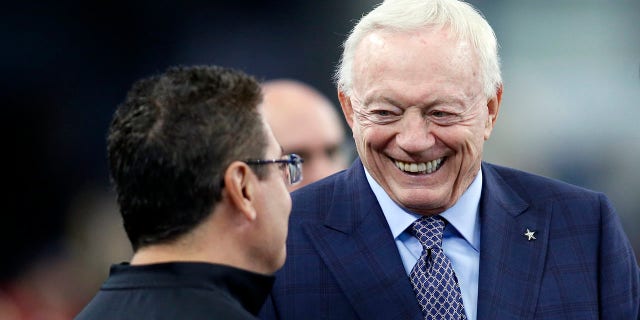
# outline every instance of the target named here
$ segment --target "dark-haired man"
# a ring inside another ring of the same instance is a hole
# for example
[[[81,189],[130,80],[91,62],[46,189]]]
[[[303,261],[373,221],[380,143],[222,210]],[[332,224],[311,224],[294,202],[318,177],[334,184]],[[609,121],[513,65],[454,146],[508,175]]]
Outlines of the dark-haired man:
[[[301,179],[301,159],[295,155],[285,155],[259,110],[262,99],[261,87],[253,78],[239,71],[213,66],[171,68],[163,74],[135,82],[124,103],[116,110],[108,134],[108,153],[110,168],[125,229],[134,251],[131,262],[112,266],[109,277],[94,298],[76,319],[254,319],[273,283],[273,273],[283,265],[286,255],[285,242],[291,202],[286,183],[294,183]]]

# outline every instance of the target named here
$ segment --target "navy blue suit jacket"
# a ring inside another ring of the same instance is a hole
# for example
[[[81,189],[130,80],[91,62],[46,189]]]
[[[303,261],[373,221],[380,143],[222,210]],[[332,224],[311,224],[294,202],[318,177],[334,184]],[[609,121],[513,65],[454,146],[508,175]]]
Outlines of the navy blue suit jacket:
[[[480,206],[481,240],[478,304],[478,319],[638,319],[640,300],[640,272],[629,242],[611,205],[604,195],[557,181],[483,162],[483,185]],[[287,242],[288,257],[284,267],[277,273],[275,286],[261,313],[262,319],[422,319],[422,315],[390,230],[376,199],[367,182],[361,162],[357,159],[351,168],[294,192],[289,235]],[[526,229],[534,230],[536,239],[529,241],[524,235]]]

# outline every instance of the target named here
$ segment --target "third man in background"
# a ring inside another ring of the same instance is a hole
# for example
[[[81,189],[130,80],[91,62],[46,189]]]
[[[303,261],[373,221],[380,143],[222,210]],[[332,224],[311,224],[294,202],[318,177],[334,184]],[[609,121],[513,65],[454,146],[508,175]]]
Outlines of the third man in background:
[[[298,184],[289,186],[290,192],[346,168],[348,164],[348,153],[344,150],[345,142],[345,131],[338,113],[330,100],[317,90],[306,84],[299,81],[288,79],[277,79],[263,83],[264,101],[264,114],[276,137],[286,152],[296,153],[304,159],[305,172],[303,181]]]

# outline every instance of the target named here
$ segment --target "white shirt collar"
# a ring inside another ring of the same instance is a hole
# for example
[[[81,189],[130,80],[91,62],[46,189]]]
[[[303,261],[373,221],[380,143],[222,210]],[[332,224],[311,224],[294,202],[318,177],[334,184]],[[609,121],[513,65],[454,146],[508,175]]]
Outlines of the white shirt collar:
[[[440,215],[445,218],[476,251],[479,251],[480,242],[480,238],[478,222],[478,210],[482,187],[482,170],[480,170],[469,187],[455,204]],[[378,201],[393,235],[396,240],[420,215],[411,212],[401,207],[393,201],[380,185],[376,182],[365,168],[365,174],[368,182]]]

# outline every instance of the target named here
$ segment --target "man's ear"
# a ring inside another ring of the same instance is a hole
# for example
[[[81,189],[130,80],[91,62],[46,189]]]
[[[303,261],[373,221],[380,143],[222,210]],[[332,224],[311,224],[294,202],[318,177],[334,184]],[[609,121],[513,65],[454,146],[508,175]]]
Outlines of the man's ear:
[[[229,165],[225,171],[224,176],[225,191],[228,198],[229,204],[231,207],[235,208],[245,216],[249,220],[254,221],[257,215],[253,202],[255,199],[255,192],[257,177],[245,162],[235,161]]]
[[[345,119],[350,127],[351,128],[353,129],[353,108],[352,106],[350,97],[345,94],[344,92],[339,89],[338,90],[338,97]]]
[[[484,140],[488,140],[495,125],[498,115],[501,103],[502,96],[503,90],[503,86],[504,85],[500,84],[496,91],[496,95],[487,101],[487,109],[488,113],[487,120],[485,126]]]

